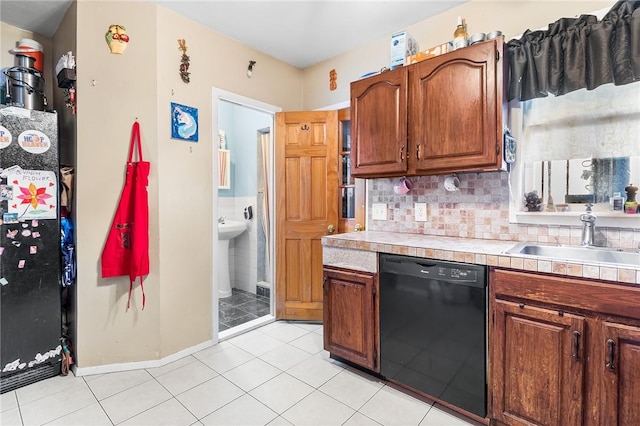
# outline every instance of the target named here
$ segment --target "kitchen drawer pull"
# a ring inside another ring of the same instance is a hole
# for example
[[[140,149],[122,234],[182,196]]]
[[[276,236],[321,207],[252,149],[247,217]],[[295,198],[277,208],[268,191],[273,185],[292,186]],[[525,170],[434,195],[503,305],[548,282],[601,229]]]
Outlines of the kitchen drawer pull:
[[[574,331],[573,334],[573,345],[572,356],[574,360],[578,360],[580,359],[579,354],[579,342],[581,335],[582,334],[578,331]]]
[[[612,339],[608,339],[607,341],[608,351],[608,361],[606,364],[606,368],[611,371],[614,371],[614,363],[615,347],[615,343]]]
[[[404,161],[404,152],[405,146],[403,146],[405,145],[401,146],[400,151],[400,160],[403,161]]]

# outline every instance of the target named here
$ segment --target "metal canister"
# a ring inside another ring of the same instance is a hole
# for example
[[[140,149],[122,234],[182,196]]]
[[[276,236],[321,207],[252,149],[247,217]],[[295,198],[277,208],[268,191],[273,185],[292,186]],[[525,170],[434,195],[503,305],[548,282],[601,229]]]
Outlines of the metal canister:
[[[4,70],[6,77],[6,98],[7,104],[33,110],[45,110],[46,103],[45,92],[45,82],[41,72],[34,68],[15,66]]]

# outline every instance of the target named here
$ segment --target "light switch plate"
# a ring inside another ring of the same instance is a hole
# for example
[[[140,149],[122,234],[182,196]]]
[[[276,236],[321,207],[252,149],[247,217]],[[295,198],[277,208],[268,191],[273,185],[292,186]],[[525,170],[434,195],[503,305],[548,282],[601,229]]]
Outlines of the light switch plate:
[[[427,210],[426,203],[415,203],[414,211],[415,213],[415,221],[421,221],[423,222],[427,220]]]
[[[372,208],[372,219],[375,220],[387,220],[387,205],[384,203],[373,203]]]

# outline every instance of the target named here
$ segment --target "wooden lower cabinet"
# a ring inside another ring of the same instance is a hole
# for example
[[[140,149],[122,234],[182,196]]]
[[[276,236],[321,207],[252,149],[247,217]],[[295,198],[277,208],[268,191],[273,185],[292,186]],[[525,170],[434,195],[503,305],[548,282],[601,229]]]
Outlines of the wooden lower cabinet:
[[[599,412],[601,416],[600,425],[640,425],[640,326],[631,326],[605,321],[603,325],[604,333],[601,343],[600,351],[605,354],[604,364],[600,366],[602,381],[602,408]]]
[[[500,300],[496,300],[494,304],[493,365],[494,378],[493,408],[494,418],[506,424],[519,425],[578,425],[582,423],[582,392],[584,380],[584,361],[581,349],[581,341],[584,335],[584,317],[566,314],[560,315],[557,311]]]
[[[640,286],[609,283],[530,273],[493,269],[490,274],[489,369],[489,410],[492,421],[497,424],[561,426],[580,425],[640,425]]]
[[[378,352],[379,348],[377,288],[377,276],[371,273],[330,267],[324,267],[323,333],[324,337],[324,349],[337,356],[373,371],[379,372]]]

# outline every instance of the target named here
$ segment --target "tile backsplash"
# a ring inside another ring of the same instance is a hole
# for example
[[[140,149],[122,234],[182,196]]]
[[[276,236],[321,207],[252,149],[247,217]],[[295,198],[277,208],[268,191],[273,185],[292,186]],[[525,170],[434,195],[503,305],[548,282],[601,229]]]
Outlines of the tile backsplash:
[[[410,178],[413,185],[411,191],[404,195],[395,195],[393,187],[399,178],[369,179],[368,196],[368,230],[469,238],[579,245],[581,240],[581,227],[578,222],[575,226],[514,224],[509,222],[509,176],[507,172],[480,172],[478,173],[459,173],[460,187],[458,191],[450,192],[444,189],[444,176],[415,176]],[[636,229],[601,227],[596,225],[596,245],[629,250],[637,249],[640,242],[640,230]],[[385,203],[387,207],[387,220],[372,220],[372,203]],[[427,203],[427,222],[415,222],[414,203]]]

